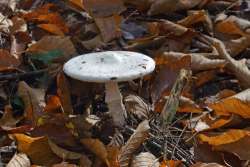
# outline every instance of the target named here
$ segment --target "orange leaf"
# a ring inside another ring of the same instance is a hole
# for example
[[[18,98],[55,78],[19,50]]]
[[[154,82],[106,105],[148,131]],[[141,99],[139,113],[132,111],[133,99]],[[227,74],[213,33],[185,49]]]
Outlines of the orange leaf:
[[[58,96],[52,95],[54,96],[49,96],[47,104],[45,107],[44,111],[47,112],[53,112],[57,111],[61,109],[62,105]]]
[[[209,136],[202,134],[198,135],[199,139],[203,142],[208,142],[210,145],[217,146],[225,144],[227,144],[235,142],[241,139],[242,138],[250,135],[250,133],[249,131],[236,129],[232,129],[219,135],[213,136]]]
[[[69,0],[69,2],[76,6],[77,7],[78,7],[83,10],[84,9],[83,0]]]
[[[23,134],[13,134],[14,139],[17,141],[17,147],[18,151],[24,153],[28,155],[28,156],[34,164],[41,165],[49,166],[55,163],[59,163],[61,161],[52,151],[49,146],[47,137],[39,137],[33,138]]]
[[[244,118],[250,118],[250,104],[242,101],[240,99],[234,98],[227,98],[217,103],[211,104],[210,103],[209,107],[214,110],[217,115],[224,116],[228,116],[232,113],[242,116]]]
[[[57,35],[64,36],[64,35],[63,31],[54,24],[39,24],[38,27],[43,29],[53,34]]]

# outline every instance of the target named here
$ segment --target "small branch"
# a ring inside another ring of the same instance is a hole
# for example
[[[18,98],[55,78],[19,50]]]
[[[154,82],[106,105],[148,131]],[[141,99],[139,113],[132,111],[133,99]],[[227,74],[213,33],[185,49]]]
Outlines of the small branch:
[[[13,74],[0,75],[0,81],[10,80],[23,79],[31,77],[35,77],[35,76],[44,74],[44,73],[48,72],[48,69],[41,69],[43,70],[31,71],[33,72],[19,73],[11,73]]]

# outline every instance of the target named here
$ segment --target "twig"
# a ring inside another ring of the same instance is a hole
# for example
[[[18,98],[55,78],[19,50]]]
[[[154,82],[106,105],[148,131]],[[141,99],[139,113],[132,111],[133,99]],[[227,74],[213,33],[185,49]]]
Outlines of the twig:
[[[31,71],[33,72],[19,73],[15,73],[3,75],[0,75],[0,81],[11,80],[22,79],[30,77],[32,77],[43,74],[49,71],[47,70],[49,69],[41,69],[43,70]]]

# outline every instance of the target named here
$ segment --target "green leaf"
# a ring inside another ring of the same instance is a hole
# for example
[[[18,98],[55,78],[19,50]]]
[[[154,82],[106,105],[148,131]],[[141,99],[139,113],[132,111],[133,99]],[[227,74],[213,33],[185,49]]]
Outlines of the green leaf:
[[[45,64],[50,64],[54,61],[53,60],[61,56],[63,56],[63,52],[61,50],[55,49],[57,50],[52,50],[45,53],[41,53],[33,54],[31,57],[31,59],[40,61],[44,63]]]

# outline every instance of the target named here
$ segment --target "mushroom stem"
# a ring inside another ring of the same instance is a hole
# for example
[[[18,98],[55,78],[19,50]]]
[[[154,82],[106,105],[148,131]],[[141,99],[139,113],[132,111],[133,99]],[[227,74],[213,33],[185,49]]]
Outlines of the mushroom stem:
[[[122,96],[119,89],[117,82],[108,82],[106,83],[105,84],[105,90],[106,92],[105,101],[108,105],[109,111],[111,115],[115,126],[122,127],[125,123],[125,121],[126,111],[122,101]]]

